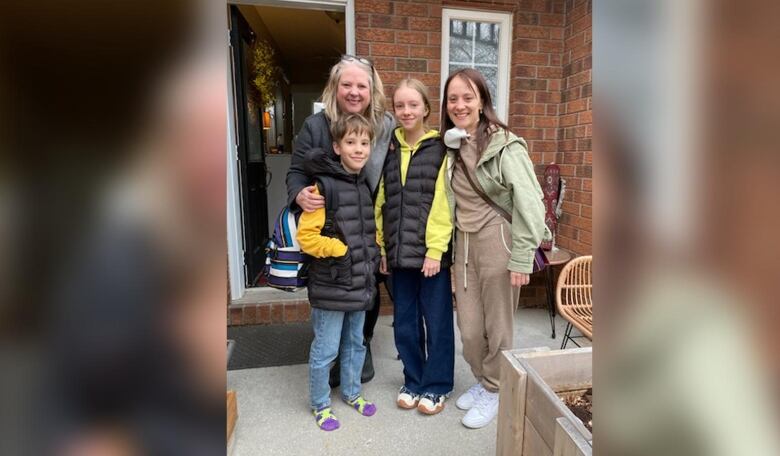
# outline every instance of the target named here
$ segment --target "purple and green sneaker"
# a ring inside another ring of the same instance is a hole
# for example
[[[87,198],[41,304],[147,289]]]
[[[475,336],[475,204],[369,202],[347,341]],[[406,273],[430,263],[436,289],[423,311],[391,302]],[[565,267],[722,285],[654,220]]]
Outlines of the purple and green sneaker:
[[[375,405],[371,402],[366,401],[362,396],[358,396],[358,397],[352,400],[347,400],[346,403],[353,407],[360,413],[364,416],[371,416],[375,414],[377,409]]]
[[[337,429],[340,427],[340,423],[336,417],[336,416],[332,414],[331,407],[325,407],[320,409],[313,412],[315,416],[317,424],[321,430],[328,431],[332,431]]]

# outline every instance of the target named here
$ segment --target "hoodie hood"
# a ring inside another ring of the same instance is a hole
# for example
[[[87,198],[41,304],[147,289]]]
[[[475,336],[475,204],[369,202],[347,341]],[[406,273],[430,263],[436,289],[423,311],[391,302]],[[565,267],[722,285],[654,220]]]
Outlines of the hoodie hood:
[[[522,145],[527,151],[527,142],[522,138],[518,137],[510,131],[499,128],[498,127],[495,132],[491,135],[490,140],[484,152],[483,152],[478,164],[480,164],[490,159],[500,152],[503,149],[509,145],[516,142]]]

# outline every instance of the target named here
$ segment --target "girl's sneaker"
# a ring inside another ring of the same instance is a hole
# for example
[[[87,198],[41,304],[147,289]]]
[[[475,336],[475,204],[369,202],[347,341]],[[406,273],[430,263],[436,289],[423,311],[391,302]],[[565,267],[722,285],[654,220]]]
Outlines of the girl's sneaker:
[[[358,397],[352,400],[346,400],[345,402],[354,408],[360,413],[364,416],[373,416],[376,412],[376,408],[375,404],[365,400],[362,396],[358,396]]]
[[[328,431],[332,431],[338,429],[340,426],[338,419],[332,414],[331,407],[327,406],[313,412],[315,416],[317,424],[321,430]]]
[[[485,390],[481,383],[479,382],[469,388],[465,393],[458,397],[456,404],[457,408],[463,410],[467,410],[471,409],[476,401]]]
[[[421,397],[419,403],[417,407],[418,411],[424,414],[428,415],[432,415],[437,414],[442,411],[444,407],[444,402],[447,396],[431,393],[424,393]]]
[[[409,390],[403,385],[399,391],[397,399],[397,404],[400,408],[409,410],[416,408],[420,399],[420,395],[414,393]]]

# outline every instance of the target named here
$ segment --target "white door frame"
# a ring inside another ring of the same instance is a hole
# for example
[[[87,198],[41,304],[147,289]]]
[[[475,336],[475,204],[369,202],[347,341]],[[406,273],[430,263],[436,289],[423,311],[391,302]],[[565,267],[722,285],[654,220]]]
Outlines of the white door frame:
[[[226,114],[228,127],[227,159],[227,238],[229,287],[232,301],[242,298],[246,292],[245,281],[243,229],[242,223],[239,181],[238,152],[235,107],[235,92],[233,86],[233,79],[230,50],[228,50],[227,68],[228,74],[227,90],[228,96],[228,110]],[[348,54],[355,54],[355,15],[354,0],[244,0],[242,1],[226,1],[227,5],[234,4],[264,5],[268,6],[337,11],[345,12],[346,49]],[[226,6],[224,20],[226,28],[227,46],[230,47],[228,10]]]

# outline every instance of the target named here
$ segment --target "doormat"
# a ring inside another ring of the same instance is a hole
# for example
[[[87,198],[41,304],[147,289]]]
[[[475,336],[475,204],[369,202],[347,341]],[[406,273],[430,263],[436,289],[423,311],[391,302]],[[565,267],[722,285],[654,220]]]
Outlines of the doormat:
[[[235,341],[228,364],[228,370],[237,370],[242,369],[303,364],[308,363],[309,351],[314,336],[310,322],[296,324],[231,326],[227,330],[228,339]]]

